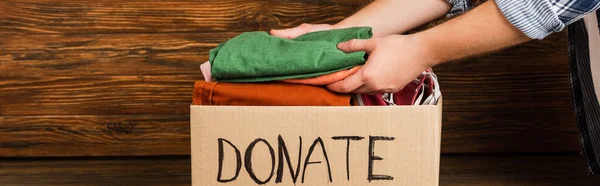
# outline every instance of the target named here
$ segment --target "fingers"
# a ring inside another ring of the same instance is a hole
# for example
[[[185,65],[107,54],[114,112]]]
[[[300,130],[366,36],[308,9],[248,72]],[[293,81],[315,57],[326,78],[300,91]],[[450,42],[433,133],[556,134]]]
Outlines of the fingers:
[[[295,28],[290,28],[279,30],[271,30],[270,33],[271,35],[283,38],[292,39],[304,34],[307,32],[306,28],[300,27],[293,27]]]
[[[328,30],[334,29],[335,28],[331,25],[327,24],[316,24],[314,25],[310,25],[309,32],[314,32]]]
[[[290,39],[291,35],[290,30],[291,29],[293,28],[290,28],[286,29],[276,30],[274,29],[270,30],[269,34],[277,37],[285,38]]]
[[[342,80],[332,84],[331,84],[326,87],[331,90],[336,92],[347,93],[367,93],[372,92],[375,90],[372,86],[366,85],[366,81],[364,68],[365,67],[361,68],[355,73]],[[356,39],[345,42],[339,43],[338,48],[343,51],[348,52],[364,51],[368,53],[373,52],[375,45],[375,40],[373,39],[363,40]]]
[[[365,71],[366,67],[361,67],[357,72],[340,81],[334,83],[327,86],[328,89],[335,92],[345,93],[364,94],[387,93],[393,93],[399,91],[404,85],[399,87],[391,84],[384,79],[381,79],[381,77],[374,73]]]
[[[271,35],[283,38],[292,39],[305,34],[307,33],[319,31],[328,30],[333,29],[333,26],[326,24],[315,24],[317,25],[309,24],[302,24],[302,25],[292,28],[283,29],[277,30],[278,29],[273,29],[269,32]]]
[[[366,84],[352,91],[351,92],[351,93],[358,94],[373,94],[380,93],[376,91],[373,87],[368,84]]]
[[[339,49],[345,52],[351,52],[364,51],[368,53],[372,52],[375,48],[375,39],[368,39],[364,40],[358,39],[354,39],[344,42],[340,43],[337,45],[338,49]]]
[[[364,85],[364,81],[362,75],[364,71],[363,69],[365,68],[359,68],[357,72],[340,81],[334,83],[327,86],[327,88],[333,91],[343,93],[349,93],[360,87]]]
[[[361,68],[361,65],[353,67],[351,69],[339,71],[332,73],[319,76],[315,77],[309,78],[291,79],[281,80],[282,82],[291,83],[303,84],[316,85],[328,85],[342,80],[351,75],[357,71]]]
[[[327,88],[331,90],[336,92],[347,93],[355,93],[356,91],[365,92],[370,92],[374,89],[370,86],[365,86],[367,78],[365,78],[365,70],[364,66],[359,69],[353,74],[342,80],[332,84],[328,85]],[[371,39],[365,40],[355,39],[345,42],[339,43],[338,46],[339,49],[345,52],[349,52],[364,51],[368,53],[372,52],[375,47],[375,40]]]

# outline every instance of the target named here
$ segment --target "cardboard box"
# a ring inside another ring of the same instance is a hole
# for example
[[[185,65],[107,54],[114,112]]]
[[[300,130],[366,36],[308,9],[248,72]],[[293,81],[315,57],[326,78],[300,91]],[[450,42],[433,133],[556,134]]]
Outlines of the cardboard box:
[[[409,186],[424,185],[431,186],[438,185],[439,173],[442,105],[441,100],[437,106],[407,106],[387,107],[383,106],[359,107],[276,107],[250,106],[191,106],[192,182],[194,186],[220,185],[229,186],[272,185],[308,185],[312,186],[329,185],[359,186],[370,185],[404,185]]]

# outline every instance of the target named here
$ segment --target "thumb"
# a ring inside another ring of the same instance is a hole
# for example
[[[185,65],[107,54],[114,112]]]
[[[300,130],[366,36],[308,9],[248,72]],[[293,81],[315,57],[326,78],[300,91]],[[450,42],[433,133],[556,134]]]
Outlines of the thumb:
[[[339,49],[345,52],[351,52],[364,51],[368,53],[372,52],[374,50],[375,46],[375,39],[354,39],[344,42],[342,42],[337,45],[338,49]]]
[[[292,39],[298,37],[307,33],[319,31],[334,29],[332,25],[324,24],[305,24],[292,28],[278,30],[276,29],[270,30],[270,32],[269,33],[274,36],[279,37],[290,39]]]
[[[345,93],[349,93],[355,90],[364,85],[364,79],[362,74],[364,73],[364,66],[360,68],[354,73],[344,79],[334,83],[327,85],[327,88],[332,91],[336,92]]]
[[[290,28],[278,30],[274,29],[272,31],[271,29],[269,33],[274,36],[283,38],[292,39],[304,34],[305,33],[307,32],[306,29],[300,26],[298,27]]]

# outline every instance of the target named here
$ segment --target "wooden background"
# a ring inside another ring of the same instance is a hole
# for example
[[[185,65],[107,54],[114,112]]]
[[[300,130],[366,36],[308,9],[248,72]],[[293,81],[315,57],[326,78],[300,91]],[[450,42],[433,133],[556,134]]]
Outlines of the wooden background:
[[[302,23],[334,23],[357,11],[371,0],[138,0],[134,1],[112,0],[0,0],[0,183],[23,185],[38,183],[63,185],[99,184],[189,184],[189,109],[194,81],[203,80],[198,65],[207,60],[209,49],[243,32],[296,26]],[[582,184],[592,183],[585,176],[582,159],[576,154],[580,151],[569,88],[566,32],[560,32],[540,41],[535,41],[497,53],[446,64],[433,68],[440,78],[444,100],[442,152],[442,185],[470,183],[483,184],[476,174],[483,172],[492,173],[487,178],[506,184],[539,177],[556,182],[578,180]],[[546,169],[518,169],[513,166],[540,166]],[[568,173],[544,172],[555,169],[572,170]],[[525,177],[509,177],[520,170]],[[491,169],[484,164],[507,168]],[[567,175],[549,179],[548,175]],[[57,168],[60,164],[72,168]],[[37,176],[41,179],[32,179],[28,176]]]

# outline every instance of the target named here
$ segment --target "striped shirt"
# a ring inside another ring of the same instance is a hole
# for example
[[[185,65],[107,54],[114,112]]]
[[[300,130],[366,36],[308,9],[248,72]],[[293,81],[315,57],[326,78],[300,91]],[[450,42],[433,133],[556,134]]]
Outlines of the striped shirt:
[[[495,0],[498,7],[511,24],[528,36],[533,39],[542,39],[551,34],[562,30],[568,25],[580,19],[584,16],[600,8],[600,0]],[[453,16],[466,12],[470,7],[469,0],[446,0],[453,6],[448,15]]]

